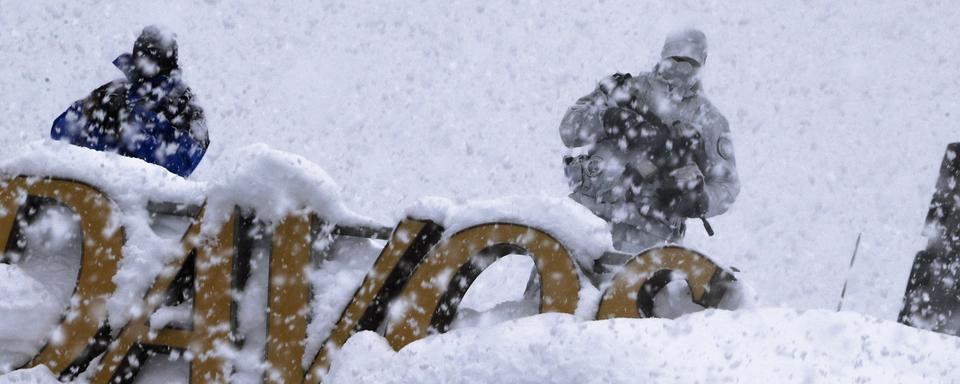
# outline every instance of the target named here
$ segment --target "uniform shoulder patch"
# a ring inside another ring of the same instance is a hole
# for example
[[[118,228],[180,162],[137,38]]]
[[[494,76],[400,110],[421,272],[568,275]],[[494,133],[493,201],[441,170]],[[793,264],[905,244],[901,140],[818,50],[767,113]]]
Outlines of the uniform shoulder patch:
[[[596,177],[600,175],[603,171],[602,164],[604,163],[604,159],[599,156],[594,155],[590,156],[586,163],[586,168],[585,166],[584,172],[587,176],[592,177]]]
[[[717,151],[720,156],[724,159],[729,160],[733,155],[734,151],[732,142],[727,135],[722,135],[717,142]]]

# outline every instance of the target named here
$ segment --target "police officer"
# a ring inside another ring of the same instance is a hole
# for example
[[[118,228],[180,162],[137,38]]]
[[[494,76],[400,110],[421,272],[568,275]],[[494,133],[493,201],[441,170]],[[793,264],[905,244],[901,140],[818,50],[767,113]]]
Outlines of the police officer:
[[[688,29],[671,33],[666,39],[659,61],[651,72],[636,75],[616,74],[602,80],[596,90],[578,100],[567,112],[560,125],[560,135],[566,147],[571,148],[572,156],[565,157],[566,173],[573,190],[570,197],[611,223],[615,248],[625,252],[636,252],[662,243],[682,241],[686,218],[702,218],[710,233],[706,218],[724,213],[738,196],[739,185],[732,142],[727,121],[702,93],[699,73],[707,58],[706,36],[700,30]]]

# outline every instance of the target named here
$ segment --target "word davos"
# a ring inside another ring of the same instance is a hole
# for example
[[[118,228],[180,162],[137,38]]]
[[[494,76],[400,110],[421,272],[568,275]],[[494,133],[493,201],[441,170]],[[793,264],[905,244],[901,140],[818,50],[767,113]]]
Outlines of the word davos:
[[[158,352],[177,351],[189,360],[191,383],[226,382],[233,368],[227,351],[237,346],[237,292],[248,277],[253,228],[261,228],[269,244],[269,276],[265,362],[270,368],[263,380],[280,383],[319,383],[330,364],[330,353],[343,345],[352,334],[366,330],[380,330],[395,350],[431,334],[447,331],[468,288],[491,260],[511,254],[523,254],[533,258],[540,286],[540,312],[575,313],[582,284],[593,284],[585,278],[595,272],[582,270],[567,247],[545,231],[522,223],[496,222],[473,226],[447,235],[441,225],[427,220],[405,219],[392,229],[326,226],[322,218],[308,213],[293,214],[268,227],[259,225],[238,206],[228,220],[214,219],[204,206],[188,210],[158,203],[153,210],[184,216],[190,225],[181,239],[179,253],[167,264],[144,295],[140,311],[118,330],[108,326],[106,302],[116,288],[113,278],[124,255],[125,231],[115,216],[124,214],[108,196],[85,183],[52,178],[19,176],[0,183],[0,248],[15,251],[25,218],[40,204],[55,204],[72,210],[79,223],[82,247],[81,264],[72,298],[57,329],[60,337],[52,338],[23,368],[44,365],[64,379],[81,374],[92,383],[132,382],[146,359]],[[664,246],[633,256],[616,272],[602,296],[595,319],[653,317],[653,296],[678,272],[687,278],[694,302],[706,307],[717,306],[734,275],[700,253],[674,246]],[[312,265],[311,245],[316,236],[346,236],[384,239],[386,244],[316,355],[305,357],[311,285],[305,274]],[[161,306],[179,302],[193,305],[190,325],[151,330],[149,317]],[[386,316],[391,303],[404,306],[397,316]]]

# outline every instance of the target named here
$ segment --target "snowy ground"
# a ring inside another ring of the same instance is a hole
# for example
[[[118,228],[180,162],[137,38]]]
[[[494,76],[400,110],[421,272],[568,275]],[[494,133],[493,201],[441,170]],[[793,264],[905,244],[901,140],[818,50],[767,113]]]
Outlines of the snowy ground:
[[[464,329],[415,343],[397,353],[378,335],[368,332],[353,337],[341,352],[341,362],[330,372],[333,383],[367,382],[372,383],[631,383],[642,382],[673,383],[805,383],[822,382],[939,383],[960,382],[960,339],[911,329],[850,313],[839,315],[825,311],[799,312],[787,309],[764,309],[739,312],[707,311],[675,320],[617,320],[598,322],[578,322],[566,315],[541,315],[501,324],[491,329]]]
[[[432,1],[415,5],[356,1],[312,3],[272,2],[20,2],[0,0],[0,150],[4,158],[25,150],[24,142],[45,138],[54,117],[93,88],[120,75],[109,62],[130,47],[140,28],[147,23],[163,23],[178,33],[185,76],[207,112],[213,145],[196,178],[211,182],[232,158],[225,149],[260,142],[318,163],[340,186],[350,209],[386,222],[395,220],[424,195],[436,195],[458,201],[513,195],[562,197],[566,192],[559,160],[563,150],[555,128],[570,102],[591,90],[596,80],[615,71],[637,72],[652,67],[666,31],[693,23],[706,31],[712,46],[705,75],[707,94],[731,122],[744,191],[730,213],[713,221],[719,235],[709,239],[693,224],[687,243],[741,269],[765,305],[809,309],[835,307],[857,233],[863,232],[863,240],[844,308],[889,321],[895,318],[914,253],[925,245],[920,234],[945,144],[960,140],[955,116],[960,108],[960,81],[952,72],[960,66],[960,6],[950,2],[867,1],[759,2],[679,1],[523,2],[500,0],[481,2]],[[905,332],[907,344],[923,346],[927,336]],[[930,342],[931,349],[956,351],[955,343]],[[843,323],[852,330],[863,323],[855,319]],[[929,364],[931,374],[949,361]],[[843,371],[841,377],[855,378],[859,371]]]

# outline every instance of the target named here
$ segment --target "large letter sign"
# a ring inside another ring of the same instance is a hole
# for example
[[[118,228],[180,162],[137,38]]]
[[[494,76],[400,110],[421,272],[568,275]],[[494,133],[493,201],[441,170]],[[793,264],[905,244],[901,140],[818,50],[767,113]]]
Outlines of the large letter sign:
[[[71,304],[57,329],[58,338],[41,349],[25,367],[44,365],[65,379],[83,373],[85,379],[95,383],[135,382],[140,368],[153,354],[176,351],[189,363],[191,383],[226,383],[234,370],[231,356],[242,341],[237,333],[237,298],[248,276],[253,217],[242,214],[244,206],[234,209],[231,217],[210,230],[203,225],[214,223],[208,208],[198,208],[181,240],[179,251],[154,280],[131,319],[119,329],[108,328],[106,302],[116,289],[113,279],[123,258],[124,230],[119,219],[124,213],[107,196],[90,186],[79,182],[47,178],[14,177],[0,183],[0,245],[6,250],[14,250],[26,207],[37,204],[60,204],[72,210],[79,219],[83,240],[81,267]],[[387,236],[385,228],[336,227],[328,233],[335,236],[374,237],[388,241],[316,354],[306,357],[312,287],[306,273],[314,267],[310,250],[323,218],[308,214],[310,206],[305,209],[264,227],[269,249],[269,281],[267,291],[263,381],[273,383],[320,383],[331,365],[331,353],[342,347],[353,334],[363,330],[381,331],[391,346],[397,350],[424,337],[448,331],[464,295],[480,273],[496,259],[513,253],[532,257],[540,286],[540,312],[575,313],[580,302],[581,284],[591,284],[584,277],[594,272],[581,270],[567,246],[546,231],[516,222],[483,223],[448,234],[438,223],[410,218],[400,222]],[[705,256],[675,245],[648,250],[627,261],[602,296],[596,319],[653,317],[653,297],[666,284],[677,276],[687,279],[694,302],[706,307],[716,306],[734,276]],[[192,313],[187,327],[150,328],[151,315],[163,305],[192,304]]]

